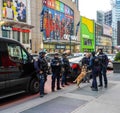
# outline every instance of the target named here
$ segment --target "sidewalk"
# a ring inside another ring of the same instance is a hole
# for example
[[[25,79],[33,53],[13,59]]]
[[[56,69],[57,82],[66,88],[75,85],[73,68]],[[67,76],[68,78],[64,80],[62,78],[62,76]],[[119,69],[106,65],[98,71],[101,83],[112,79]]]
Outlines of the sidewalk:
[[[77,89],[76,84],[66,87],[60,91],[57,91],[53,93],[49,93],[49,94],[42,98],[40,98],[38,97],[32,100],[30,100],[26,102],[12,107],[4,110],[0,111],[0,113],[120,113],[120,74],[114,73],[110,73],[109,75],[108,73],[108,78],[109,82],[108,87],[107,89],[103,88],[99,88],[99,90],[98,92],[94,91],[91,91],[90,86],[92,84],[88,83],[82,83],[80,88],[78,88]]]

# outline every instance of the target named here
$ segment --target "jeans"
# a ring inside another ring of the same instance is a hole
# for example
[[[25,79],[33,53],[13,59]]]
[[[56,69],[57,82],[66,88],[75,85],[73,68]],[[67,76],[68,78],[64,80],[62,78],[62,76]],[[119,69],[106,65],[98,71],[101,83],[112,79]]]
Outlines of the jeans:
[[[52,78],[52,90],[54,90],[55,86],[55,81],[57,78],[57,89],[60,88],[60,73],[53,73]]]
[[[64,72],[63,72],[61,85],[66,84],[67,84],[67,80],[68,72],[66,71]]]
[[[44,74],[39,74],[40,80],[39,78],[40,84],[40,94],[44,94],[44,89],[45,79]]]
[[[104,84],[107,85],[107,81],[108,83],[106,73],[107,72],[107,68],[106,67],[102,67],[101,70],[99,77],[100,83],[100,85],[103,85],[102,78],[102,74],[104,79]]]

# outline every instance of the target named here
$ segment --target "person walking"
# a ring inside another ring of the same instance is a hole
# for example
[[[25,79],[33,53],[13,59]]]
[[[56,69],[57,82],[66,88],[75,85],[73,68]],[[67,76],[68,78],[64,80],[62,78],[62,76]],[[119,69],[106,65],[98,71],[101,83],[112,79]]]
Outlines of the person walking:
[[[95,57],[95,52],[92,52],[91,55],[92,55],[90,61],[89,68],[93,69],[92,70],[92,81],[93,79],[92,83],[92,87],[91,85],[92,91],[98,91],[97,82],[96,78],[99,74],[100,69],[99,60],[99,59],[96,55]]]
[[[61,69],[62,65],[61,60],[58,56],[58,53],[56,52],[53,59],[52,58],[51,63],[52,77],[52,83],[51,88],[53,93],[55,90],[55,82],[57,78],[57,90],[58,90],[62,89],[60,87],[60,79]]]
[[[64,85],[68,85],[67,81],[67,77],[69,73],[70,69],[70,65],[69,61],[67,57],[67,53],[63,53],[62,56],[62,66],[63,70],[62,79],[61,86],[64,87]]]
[[[100,66],[101,70],[99,74],[99,80],[100,82],[99,87],[103,87],[103,85],[102,76],[104,79],[104,87],[107,88],[108,84],[107,75],[106,77],[107,67],[109,60],[106,54],[102,52],[104,51],[102,50],[104,49],[100,48],[98,50],[98,56],[100,60]]]
[[[44,89],[45,83],[47,80],[47,74],[48,68],[48,64],[45,58],[45,56],[46,52],[42,50],[42,51],[39,52],[39,57],[37,61],[36,60],[34,66],[37,72],[40,83],[40,97],[42,97],[47,93],[44,93]]]

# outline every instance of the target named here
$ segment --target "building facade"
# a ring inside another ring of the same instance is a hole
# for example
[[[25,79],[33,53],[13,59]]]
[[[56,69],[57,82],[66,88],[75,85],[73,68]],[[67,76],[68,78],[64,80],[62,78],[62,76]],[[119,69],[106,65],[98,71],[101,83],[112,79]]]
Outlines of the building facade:
[[[120,0],[112,0],[112,21],[113,35],[113,46],[116,47],[114,46],[119,46],[118,41],[117,43],[118,38],[117,35],[118,37],[117,33],[120,32],[116,30],[119,30],[117,28],[118,24],[117,26],[118,21],[120,21]]]
[[[41,48],[42,49],[44,48],[50,51],[54,51],[56,48],[59,52],[60,51],[66,50],[79,51],[79,47],[80,43],[79,39],[80,35],[80,32],[77,26],[80,20],[80,12],[78,11],[77,4],[78,1],[75,1],[75,3],[70,0],[20,0],[0,0],[0,9],[1,7],[0,14],[0,36],[7,38],[15,39],[16,40],[23,44],[27,49],[34,53],[35,52],[39,52]],[[46,17],[47,14],[47,19]]]
[[[113,50],[112,45],[112,27],[109,26],[105,24],[100,24],[96,22],[95,25],[95,33],[96,41],[95,39],[96,43],[95,41],[96,46],[96,50],[97,52],[98,48],[105,48],[103,50],[105,51],[103,52],[112,53],[113,52],[112,48]]]
[[[31,30],[34,26],[31,25],[31,16],[30,5],[30,1],[28,0],[20,0],[22,1],[18,0],[19,1],[13,0],[0,0],[0,10],[1,8],[0,13],[0,35],[1,37],[14,39],[18,41],[24,45],[26,49],[30,50],[31,48]]]
[[[104,12],[102,11],[97,11],[97,23],[102,24],[104,24]]]
[[[79,40],[80,35],[80,31],[76,28],[78,28],[77,26],[80,20],[80,13],[77,8],[75,3],[70,0],[41,0],[37,0],[35,1],[31,1],[31,22],[33,26],[36,26],[31,30],[32,44],[32,50],[33,52],[37,51],[38,52],[39,50],[44,48],[45,49],[48,51],[52,52],[56,50],[57,50],[60,52],[65,51],[63,50],[79,51],[80,39]]]
[[[104,20],[105,18],[104,22],[106,25],[111,26],[112,26],[112,10],[105,12],[104,15]]]

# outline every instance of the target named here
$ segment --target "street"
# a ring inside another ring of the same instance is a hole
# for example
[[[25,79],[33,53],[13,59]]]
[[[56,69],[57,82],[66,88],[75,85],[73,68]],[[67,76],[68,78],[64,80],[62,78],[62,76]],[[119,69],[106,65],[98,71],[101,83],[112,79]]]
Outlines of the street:
[[[87,107],[91,107],[90,103],[95,101],[96,102],[96,106],[101,103],[98,103],[102,101],[103,103],[103,100],[101,100],[102,96],[104,97],[104,95],[108,95],[107,91],[111,97],[106,101],[108,101],[111,103],[112,103],[110,99],[110,98],[114,98],[115,94],[113,92],[110,94],[109,90],[111,90],[115,88],[115,87],[119,85],[120,86],[120,84],[119,84],[120,78],[119,74],[115,74],[111,71],[109,71],[107,72],[109,81],[109,85],[107,89],[103,88],[99,88],[99,90],[98,92],[94,92],[90,90],[91,83],[81,83],[80,88],[77,88],[76,84],[71,84],[68,86],[66,86],[61,90],[53,92],[51,92],[51,83],[50,78],[52,76],[48,76],[48,80],[46,83],[45,92],[49,94],[46,95],[42,98],[39,97],[39,94],[33,95],[29,95],[25,94],[17,96],[14,97],[16,98],[11,97],[12,100],[11,101],[9,97],[9,100],[4,103],[4,101],[0,109],[1,111],[1,113],[21,113],[19,112],[28,113],[48,113],[49,110],[49,113],[69,113],[74,112],[72,113],[77,113],[76,109],[83,110],[86,105],[90,105]],[[104,113],[119,113],[117,112],[101,112]],[[87,113],[89,112],[85,112],[86,110],[78,113]],[[117,103],[114,104],[118,104],[118,101]],[[106,102],[104,103],[106,104]],[[107,104],[109,104],[108,102]],[[108,105],[104,105],[106,106]]]

